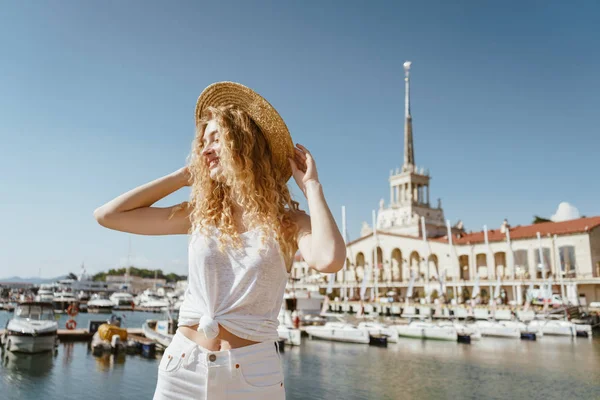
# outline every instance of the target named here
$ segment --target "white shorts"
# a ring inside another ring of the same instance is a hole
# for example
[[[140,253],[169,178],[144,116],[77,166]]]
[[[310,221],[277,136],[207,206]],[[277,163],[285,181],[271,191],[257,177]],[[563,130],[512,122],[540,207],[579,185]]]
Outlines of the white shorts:
[[[284,376],[281,359],[276,341],[269,341],[231,350],[213,351],[204,348],[177,331],[171,343],[165,351],[158,368],[158,378],[153,400],[183,400],[187,399],[222,400],[266,400],[264,399],[285,400]]]

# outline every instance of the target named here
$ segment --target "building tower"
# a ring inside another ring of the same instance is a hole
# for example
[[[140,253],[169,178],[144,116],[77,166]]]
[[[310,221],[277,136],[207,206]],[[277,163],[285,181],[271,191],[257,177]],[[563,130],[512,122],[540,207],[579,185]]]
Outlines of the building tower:
[[[430,179],[429,173],[423,168],[418,169],[415,163],[413,136],[413,129],[410,100],[410,72],[411,62],[407,60],[404,64],[405,78],[405,111],[404,134],[404,161],[401,169],[391,171],[389,180],[390,184],[390,207],[384,208],[383,200],[381,201],[377,224],[378,229],[390,232],[415,236],[421,236],[420,217],[425,216],[427,235],[431,237],[446,235],[446,228],[444,215],[440,200],[435,208],[431,207],[430,200],[430,191],[429,187]]]

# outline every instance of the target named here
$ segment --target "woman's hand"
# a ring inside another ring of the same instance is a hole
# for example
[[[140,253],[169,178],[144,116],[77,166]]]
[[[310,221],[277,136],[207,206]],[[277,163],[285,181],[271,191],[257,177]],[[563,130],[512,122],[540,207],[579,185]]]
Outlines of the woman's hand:
[[[191,186],[192,182],[192,178],[188,166],[185,166],[174,172],[174,174],[180,181],[183,187],[184,186]]]
[[[288,158],[291,166],[294,179],[299,187],[306,196],[306,187],[312,182],[319,183],[315,161],[309,151],[303,146],[297,143],[294,152],[294,158]]]

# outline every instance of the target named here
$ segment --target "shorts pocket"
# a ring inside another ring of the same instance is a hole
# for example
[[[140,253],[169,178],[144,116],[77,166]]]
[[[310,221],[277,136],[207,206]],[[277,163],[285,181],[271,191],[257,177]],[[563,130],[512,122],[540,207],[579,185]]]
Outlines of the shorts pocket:
[[[279,357],[275,352],[274,354],[266,357],[239,365],[240,376],[243,383],[247,386],[258,389],[262,388],[264,389],[283,386],[284,376]]]
[[[172,373],[178,370],[183,364],[183,359],[180,353],[175,353],[171,351],[167,348],[164,353],[159,365],[159,371],[168,373]]]

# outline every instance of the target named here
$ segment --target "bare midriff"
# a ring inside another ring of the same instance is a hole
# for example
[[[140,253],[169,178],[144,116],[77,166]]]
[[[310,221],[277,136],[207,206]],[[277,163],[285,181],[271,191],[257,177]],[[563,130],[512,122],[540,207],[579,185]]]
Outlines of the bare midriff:
[[[212,339],[207,339],[203,332],[197,332],[198,324],[191,326],[179,326],[178,329],[184,336],[201,346],[211,351],[229,350],[243,347],[259,343],[259,342],[252,341],[238,337],[225,329],[219,324],[219,332],[216,338]]]

